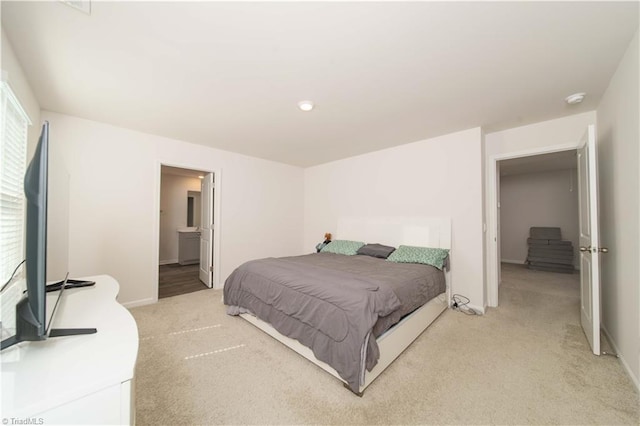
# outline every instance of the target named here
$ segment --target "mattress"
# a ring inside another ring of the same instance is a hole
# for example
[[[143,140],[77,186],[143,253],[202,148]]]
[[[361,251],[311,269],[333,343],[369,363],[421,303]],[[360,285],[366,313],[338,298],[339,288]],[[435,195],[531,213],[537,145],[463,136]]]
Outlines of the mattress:
[[[367,256],[348,256],[330,253],[319,253],[308,255],[247,262],[231,274],[225,283],[224,300],[230,314],[249,312],[271,325],[281,334],[295,339],[312,350],[317,358],[332,366],[349,385],[356,392],[364,375],[364,367],[369,371],[377,364],[379,353],[375,337],[381,335],[403,317],[444,291],[446,286],[443,272],[429,265],[396,263]]]

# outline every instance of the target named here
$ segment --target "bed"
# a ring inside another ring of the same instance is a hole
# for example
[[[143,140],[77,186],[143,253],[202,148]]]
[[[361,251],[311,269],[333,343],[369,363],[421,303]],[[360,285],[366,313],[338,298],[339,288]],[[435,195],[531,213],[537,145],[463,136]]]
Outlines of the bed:
[[[308,255],[254,260],[243,264],[230,275],[225,284],[224,299],[229,314],[240,316],[344,382],[346,387],[360,396],[370,383],[389,365],[446,309],[451,299],[448,266],[439,265],[442,269],[422,264],[398,263],[363,255],[350,256],[325,252]],[[335,239],[380,243],[396,247],[403,245],[450,249],[451,235],[450,218],[360,218],[340,218]]]

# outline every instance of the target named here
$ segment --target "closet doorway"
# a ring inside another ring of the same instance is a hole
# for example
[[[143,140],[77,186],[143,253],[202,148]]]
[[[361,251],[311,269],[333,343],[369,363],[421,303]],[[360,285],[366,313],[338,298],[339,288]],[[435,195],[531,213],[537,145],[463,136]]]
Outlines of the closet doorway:
[[[577,245],[580,269],[580,323],[594,354],[600,355],[600,270],[601,254],[607,253],[607,247],[600,247],[600,236],[598,210],[597,148],[595,126],[588,125],[582,137],[576,144],[554,146],[513,153],[505,153],[489,156],[487,166],[488,179],[486,187],[488,204],[487,217],[489,234],[487,240],[487,293],[489,306],[498,307],[501,265],[500,260],[504,258],[501,242],[501,203],[501,170],[505,160],[517,159],[528,161],[541,154],[549,154],[570,151],[576,151],[577,175],[578,208],[576,220],[579,224],[579,240]],[[522,212],[525,206],[519,206]],[[548,237],[537,237],[543,240]]]
[[[531,311],[540,314],[530,318],[532,322],[552,319],[559,322],[551,327],[571,327],[580,311],[579,238],[579,202],[577,177],[577,150],[569,150],[554,153],[544,154],[499,161],[498,166],[500,180],[498,209],[500,244],[500,298],[509,301],[525,298]],[[552,315],[557,310],[564,311],[565,315]]]
[[[218,256],[215,243],[216,209],[216,172],[179,167],[172,165],[161,164],[160,169],[158,235],[158,260],[157,267],[158,281],[158,299],[213,288],[215,267]]]
[[[570,150],[558,152],[498,161],[500,180],[498,211],[499,218],[501,262],[522,265],[529,259],[533,262],[531,266],[539,270],[571,273],[579,268],[579,205],[577,175],[577,150]],[[539,236],[530,234],[531,227],[542,227],[559,228],[558,236],[553,232]],[[544,237],[551,240],[540,239]],[[548,241],[547,245],[541,244]]]
[[[567,161],[566,155],[574,156],[579,143],[546,147],[510,153],[502,153],[490,156],[487,163],[486,199],[487,205],[486,285],[487,303],[490,307],[499,307],[499,288],[502,280],[501,275],[501,264],[503,259],[510,261],[520,261],[524,264],[526,257],[526,236],[528,229],[523,232],[524,242],[516,253],[502,253],[505,249],[502,245],[502,232],[501,179],[516,173],[533,173],[565,169],[573,167],[571,158]],[[563,160],[557,160],[563,162],[566,166],[558,166],[555,159],[565,157]]]

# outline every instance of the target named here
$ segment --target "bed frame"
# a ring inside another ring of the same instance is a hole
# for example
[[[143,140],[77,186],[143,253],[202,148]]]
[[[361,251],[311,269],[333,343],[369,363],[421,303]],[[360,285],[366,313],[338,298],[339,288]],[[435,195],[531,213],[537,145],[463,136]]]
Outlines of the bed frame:
[[[370,217],[362,218],[351,217],[340,219],[335,239],[344,239],[391,245],[396,247],[402,244],[451,249],[451,220],[447,217],[426,218],[422,217]],[[361,396],[366,388],[450,305],[451,297],[450,272],[445,271],[446,291],[416,310],[376,339],[381,353],[378,362],[371,372],[365,370],[365,376],[357,394]],[[346,383],[332,367],[316,358],[311,349],[295,340],[281,334],[270,325],[250,314],[240,314],[241,317],[320,367],[340,380]]]

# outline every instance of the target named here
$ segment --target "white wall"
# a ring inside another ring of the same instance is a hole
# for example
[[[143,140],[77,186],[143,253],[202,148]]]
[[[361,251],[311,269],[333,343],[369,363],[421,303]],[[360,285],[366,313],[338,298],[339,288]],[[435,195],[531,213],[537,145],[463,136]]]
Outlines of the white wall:
[[[221,170],[222,183],[216,192],[221,204],[220,236],[222,281],[242,262],[259,257],[293,255],[302,253],[303,213],[303,172],[300,168],[116,127],[65,115],[44,111],[41,115],[51,123],[51,149],[59,154],[70,173],[69,228],[69,268],[72,276],[107,274],[114,276],[120,283],[120,302],[131,304],[150,302],[157,296],[154,276],[158,263],[158,250],[160,163],[201,170]],[[61,201],[53,198],[48,201],[54,205]]]
[[[304,251],[311,252],[326,232],[336,232],[338,218],[342,216],[449,216],[452,220],[451,274],[453,291],[468,296],[476,307],[484,307],[482,212],[482,174],[481,133],[479,128],[468,130],[345,159],[305,169],[304,240]]]
[[[68,191],[68,173],[63,167],[57,167],[49,170],[49,180],[54,188],[49,188],[49,194],[58,199],[67,201],[55,206],[48,206],[48,221],[49,225],[47,239],[49,248],[48,252],[47,279],[52,280],[64,278],[67,269],[68,259],[68,224],[67,220]],[[1,66],[4,77],[27,114],[32,124],[28,127],[27,162],[32,158],[40,134],[42,125],[40,114],[40,106],[6,34],[2,28],[1,35]],[[50,153],[49,161],[54,164],[57,160],[55,153]],[[57,250],[50,250],[54,245]]]
[[[574,266],[578,268],[578,238],[579,234],[578,223],[578,206],[577,173],[576,169],[502,176],[500,184],[500,211],[501,247],[502,261],[524,263],[528,254],[527,240],[530,227],[538,226],[561,227],[562,239],[571,241],[574,249]]]
[[[201,181],[197,178],[162,173],[161,178],[161,187],[160,208],[159,263],[176,263],[178,260],[178,236],[177,229],[187,227],[187,197],[188,191],[195,191],[200,192],[201,188]]]
[[[609,253],[602,256],[602,324],[638,388],[640,381],[640,297],[639,293],[640,273],[639,227],[640,213],[639,172],[640,156],[638,147],[640,142],[639,103],[639,53],[638,32],[634,38],[610,83],[598,107],[598,152],[601,235],[602,245],[609,248]]]

